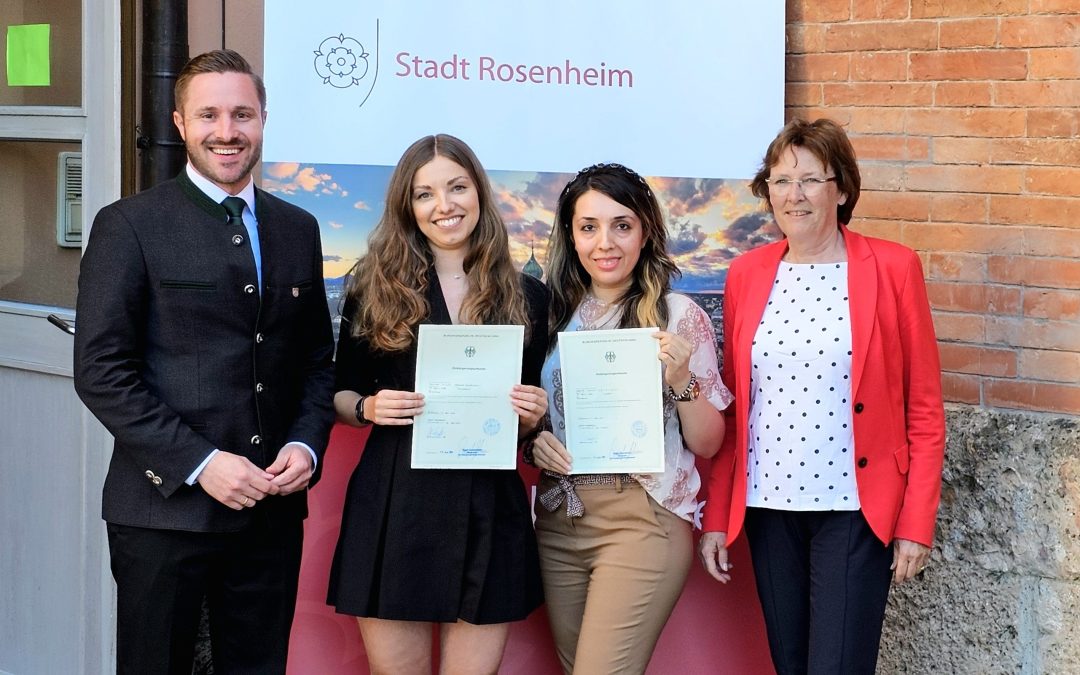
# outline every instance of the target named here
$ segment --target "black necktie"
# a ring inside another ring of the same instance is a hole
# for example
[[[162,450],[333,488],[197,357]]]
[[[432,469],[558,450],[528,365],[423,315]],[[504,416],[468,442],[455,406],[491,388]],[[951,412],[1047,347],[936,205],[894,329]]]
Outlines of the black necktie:
[[[242,214],[246,203],[242,198],[231,196],[225,198],[221,204],[227,212],[229,216],[227,225],[237,225],[243,227],[243,223]]]

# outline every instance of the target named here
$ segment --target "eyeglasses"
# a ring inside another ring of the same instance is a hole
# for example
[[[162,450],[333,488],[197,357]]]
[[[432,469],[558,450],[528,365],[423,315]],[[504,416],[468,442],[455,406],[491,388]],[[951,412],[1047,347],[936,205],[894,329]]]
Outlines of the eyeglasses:
[[[792,192],[796,185],[800,187],[804,195],[813,196],[821,193],[827,183],[836,181],[836,176],[822,178],[812,177],[796,180],[797,179],[784,178],[766,179],[771,191],[777,194],[786,194]]]

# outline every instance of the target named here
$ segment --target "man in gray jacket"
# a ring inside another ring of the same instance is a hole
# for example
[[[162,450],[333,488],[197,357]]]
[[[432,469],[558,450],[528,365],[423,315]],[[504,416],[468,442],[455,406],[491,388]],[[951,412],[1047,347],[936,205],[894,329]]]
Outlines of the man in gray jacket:
[[[332,333],[322,277],[322,255],[317,222],[310,214],[254,187],[251,171],[261,155],[266,90],[241,55],[221,49],[192,58],[177,78],[174,120],[187,147],[188,165],[175,179],[105,207],[96,216],[80,271],[75,348],[75,387],[82,400],[116,438],[103,496],[112,568],[118,591],[118,671],[134,673],[190,673],[202,597],[208,598],[215,670],[225,673],[284,673],[299,570],[307,488],[315,482],[333,421]]]

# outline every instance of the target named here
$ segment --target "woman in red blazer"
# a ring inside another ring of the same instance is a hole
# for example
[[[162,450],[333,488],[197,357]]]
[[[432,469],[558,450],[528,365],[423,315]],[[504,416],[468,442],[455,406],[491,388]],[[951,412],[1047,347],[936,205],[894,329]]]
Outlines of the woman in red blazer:
[[[770,145],[752,188],[773,214],[785,239],[745,253],[731,264],[725,288],[723,378],[736,400],[728,410],[730,432],[712,465],[699,554],[708,573],[725,584],[731,575],[726,548],[745,527],[777,673],[873,673],[890,580],[899,584],[921,572],[928,562],[940,492],[945,433],[938,353],[920,262],[913,250],[891,242],[862,236],[846,228],[859,195],[860,179],[855,154],[842,128],[825,118],[811,123],[793,119]]]

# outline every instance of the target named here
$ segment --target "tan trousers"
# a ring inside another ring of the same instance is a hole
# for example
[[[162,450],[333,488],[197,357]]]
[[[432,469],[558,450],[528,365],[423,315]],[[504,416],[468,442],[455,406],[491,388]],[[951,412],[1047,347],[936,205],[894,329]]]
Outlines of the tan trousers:
[[[692,561],[691,525],[657,504],[637,482],[616,485],[577,486],[577,492],[585,507],[584,517],[568,519],[564,504],[553,514],[537,504],[536,529],[547,609],[556,646],[564,672],[582,675],[631,674],[644,672],[663,628],[681,592]],[[553,484],[545,477],[539,487],[541,493]]]

